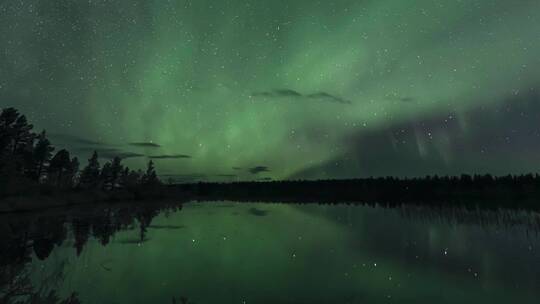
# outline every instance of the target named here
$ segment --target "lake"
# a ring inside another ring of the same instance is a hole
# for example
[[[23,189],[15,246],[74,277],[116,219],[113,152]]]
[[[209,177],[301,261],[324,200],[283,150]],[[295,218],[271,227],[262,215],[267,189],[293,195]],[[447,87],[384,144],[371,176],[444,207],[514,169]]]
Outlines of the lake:
[[[524,211],[414,207],[384,208],[379,206],[296,204],[271,204],[220,202],[205,202],[163,206],[149,203],[135,206],[107,206],[32,214],[6,215],[0,218],[2,231],[0,287],[0,302],[14,303],[18,300],[28,303],[316,303],[540,303],[540,213]]]

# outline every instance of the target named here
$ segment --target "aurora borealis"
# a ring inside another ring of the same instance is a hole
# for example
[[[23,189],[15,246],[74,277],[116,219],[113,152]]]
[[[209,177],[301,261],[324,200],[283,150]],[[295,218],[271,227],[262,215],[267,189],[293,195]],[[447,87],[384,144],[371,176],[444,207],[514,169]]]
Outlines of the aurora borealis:
[[[15,106],[38,127],[46,129],[57,146],[65,146],[85,157],[96,148],[104,158],[121,154],[127,164],[138,167],[152,157],[160,173],[183,180],[210,180],[312,178],[340,178],[375,175],[410,176],[428,174],[490,173],[501,174],[540,170],[540,92],[540,1],[475,0],[283,1],[244,0],[240,1],[59,0],[7,1],[0,1],[0,107]]]

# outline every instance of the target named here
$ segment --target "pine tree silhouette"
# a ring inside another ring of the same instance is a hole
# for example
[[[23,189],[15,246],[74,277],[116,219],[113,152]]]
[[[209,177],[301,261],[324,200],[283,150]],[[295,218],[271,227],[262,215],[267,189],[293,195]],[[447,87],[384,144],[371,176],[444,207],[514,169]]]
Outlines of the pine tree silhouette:
[[[100,172],[100,166],[98,158],[98,154],[97,151],[94,151],[91,158],[88,160],[88,164],[83,170],[81,174],[81,178],[80,183],[81,187],[89,189],[93,189],[97,188],[99,182]]]
[[[46,136],[46,132],[44,130],[37,136],[37,142],[34,149],[33,153],[34,165],[33,179],[39,181],[41,180],[45,171],[46,165],[47,167],[52,156],[52,153],[54,150]]]
[[[151,160],[148,162],[147,169],[144,175],[143,174],[142,183],[145,185],[155,185],[159,183],[155,169],[154,164],[152,160]]]

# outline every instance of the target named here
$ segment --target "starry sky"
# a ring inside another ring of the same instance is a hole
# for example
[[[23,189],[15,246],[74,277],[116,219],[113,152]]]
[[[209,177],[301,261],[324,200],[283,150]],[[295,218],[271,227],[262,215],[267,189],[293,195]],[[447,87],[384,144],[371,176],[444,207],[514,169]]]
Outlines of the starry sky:
[[[218,181],[245,180],[339,178],[388,175],[417,176],[428,174],[490,173],[499,174],[540,171],[540,3],[536,0],[410,0],[272,1],[250,0],[193,1],[189,0],[86,0],[82,1],[4,0],[0,2],[0,107],[14,106],[27,115],[38,129],[46,128],[54,144],[85,158],[96,149],[104,160],[117,155],[136,169],[152,158],[162,176],[181,181],[206,180]]]

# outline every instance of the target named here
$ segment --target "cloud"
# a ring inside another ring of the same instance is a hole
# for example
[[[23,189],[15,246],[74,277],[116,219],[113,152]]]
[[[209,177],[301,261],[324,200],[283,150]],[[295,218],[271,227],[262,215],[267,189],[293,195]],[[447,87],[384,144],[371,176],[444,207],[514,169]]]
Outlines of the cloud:
[[[136,158],[145,157],[146,155],[130,152],[119,152],[119,153],[107,155],[110,158],[119,157],[122,159],[132,158]]]
[[[146,155],[127,151],[123,151],[119,149],[115,148],[98,148],[98,149],[91,147],[82,147],[84,148],[79,148],[75,150],[80,152],[87,153],[93,153],[95,150],[100,158],[111,159],[115,157],[120,157],[121,159],[134,158],[146,157]]]
[[[74,150],[81,152],[89,152],[91,153],[95,151],[99,153],[97,154],[104,153],[108,153],[119,152],[120,150],[116,148],[104,148],[86,147],[79,147],[81,148],[77,148]]]
[[[204,174],[193,173],[191,174],[164,174],[158,175],[162,178],[167,179],[171,179],[175,182],[184,182],[184,183],[201,181],[207,179],[207,176]]]
[[[302,97],[304,96],[300,93],[296,91],[289,89],[278,89],[270,91],[257,92],[253,93],[252,96],[259,97],[269,97],[273,98],[290,97]]]
[[[388,100],[393,101],[398,101],[406,103],[409,103],[416,102],[416,99],[412,97],[408,96],[390,96],[385,98]]]
[[[128,145],[138,147],[156,148],[160,148],[161,146],[161,145],[151,142],[131,142],[133,143],[128,143]]]
[[[232,167],[233,170],[243,170],[243,168],[239,167]]]
[[[252,174],[257,174],[265,172],[269,172],[270,171],[268,167],[266,166],[258,166],[250,168],[247,170]]]
[[[59,133],[53,133],[50,138],[57,139],[62,142],[69,144],[73,144],[76,146],[73,150],[81,153],[90,154],[96,151],[99,157],[103,159],[111,159],[115,157],[119,157],[122,159],[135,158],[146,157],[146,155],[123,150],[107,144],[103,142],[92,140],[81,137],[75,135]]]
[[[319,92],[315,93],[306,95],[307,98],[313,99],[326,101],[336,103],[347,104],[351,104],[352,102],[341,97],[337,96],[324,92]]]
[[[429,113],[406,120],[357,131],[343,138],[343,145],[345,149],[342,154],[311,167],[304,168],[287,178],[292,179],[345,178],[379,176],[422,177],[426,175],[459,175],[463,173],[491,174],[495,175],[520,174],[540,171],[540,143],[537,132],[538,118],[540,111],[540,96],[536,91],[502,100],[497,107],[486,108],[482,103],[475,107],[458,113],[454,112]]]
[[[105,143],[98,141],[91,140],[83,137],[80,137],[76,135],[60,133],[50,133],[46,134],[52,138],[50,139],[56,140],[67,143],[77,144],[90,145],[106,145]]]
[[[169,155],[165,154],[163,155],[158,155],[148,156],[148,158],[153,159],[184,159],[191,158],[191,156],[189,155],[179,154]]]
[[[344,104],[351,104],[351,101],[336,95],[331,94],[326,92],[316,92],[307,94],[303,94],[294,90],[288,89],[276,89],[276,90],[257,92],[252,93],[251,96],[255,97],[272,98],[288,98],[305,99]]]

